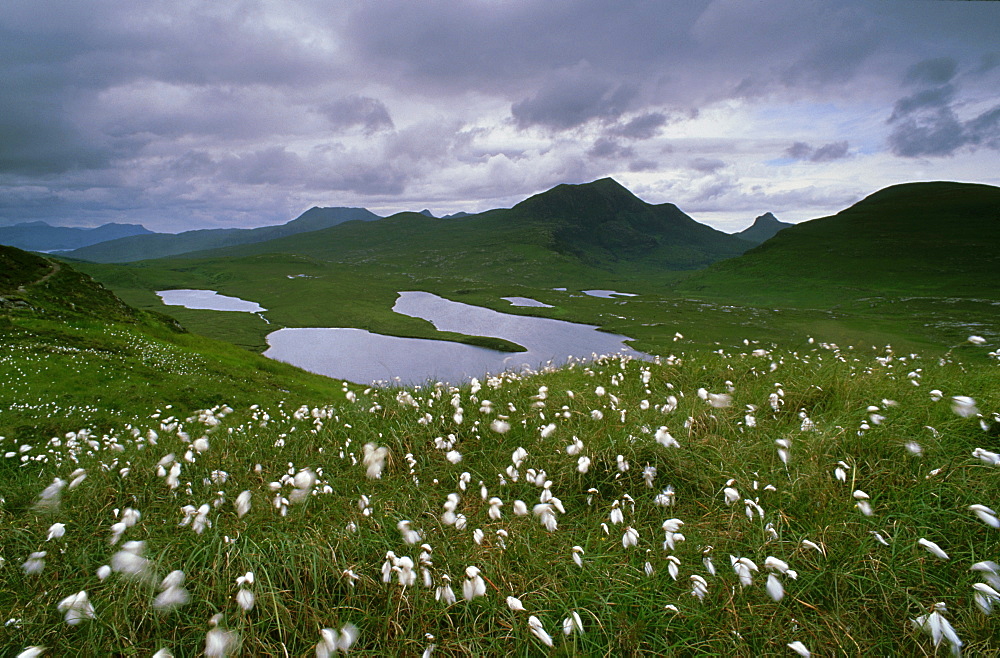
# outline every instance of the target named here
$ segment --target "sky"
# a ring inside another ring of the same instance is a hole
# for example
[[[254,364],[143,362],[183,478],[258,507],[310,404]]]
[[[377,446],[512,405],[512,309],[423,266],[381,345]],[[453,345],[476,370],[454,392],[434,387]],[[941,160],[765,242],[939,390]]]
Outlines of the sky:
[[[831,214],[888,185],[917,180],[956,180],[1000,185],[1000,3],[920,0],[419,0],[332,2],[325,0],[3,0],[0,17],[0,224],[40,220],[73,227],[125,221],[163,232],[285,223],[312,206],[363,206],[381,215],[426,208],[439,215],[507,207],[556,185],[613,177],[649,203],[674,203],[697,220],[731,233],[768,211],[792,223]]]

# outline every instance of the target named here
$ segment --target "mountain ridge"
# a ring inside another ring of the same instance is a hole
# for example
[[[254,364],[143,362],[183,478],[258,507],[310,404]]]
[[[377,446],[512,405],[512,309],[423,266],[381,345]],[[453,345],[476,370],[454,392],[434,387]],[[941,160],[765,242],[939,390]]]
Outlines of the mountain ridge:
[[[758,216],[748,228],[732,234],[755,244],[759,244],[764,242],[772,237],[780,231],[794,225],[787,222],[783,222],[777,219],[770,211],[762,215]]]
[[[217,229],[198,229],[177,234],[154,233],[106,241],[61,254],[69,258],[101,263],[129,262],[174,256],[195,251],[260,242],[295,234],[319,230],[350,221],[373,221],[381,218],[364,208],[342,207],[313,207],[287,223],[248,229],[235,228]]]
[[[108,223],[92,228],[54,226],[42,221],[30,221],[0,227],[0,244],[6,245],[26,250],[43,252],[78,249],[110,240],[153,233],[140,224]]]

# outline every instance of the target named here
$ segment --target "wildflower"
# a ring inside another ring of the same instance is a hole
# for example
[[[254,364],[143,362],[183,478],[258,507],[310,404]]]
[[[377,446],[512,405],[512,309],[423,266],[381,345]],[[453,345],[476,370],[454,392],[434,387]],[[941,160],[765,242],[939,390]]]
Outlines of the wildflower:
[[[32,552],[22,565],[23,571],[27,574],[37,574],[44,570],[46,551]]]
[[[17,654],[16,658],[37,658],[43,654],[45,650],[44,646],[33,645],[26,648]]]
[[[805,645],[800,641],[795,641],[787,644],[786,646],[801,656],[805,658],[809,658],[811,655],[811,653]]]
[[[969,505],[969,510],[974,512],[982,521],[993,528],[1000,529],[1000,519],[998,519],[997,513],[992,509],[980,504]]]
[[[127,576],[139,579],[145,578],[148,574],[149,563],[147,559],[142,556],[145,546],[145,542],[141,541],[129,541],[124,544],[121,550],[112,556],[111,565],[111,569],[116,572],[121,573]]]
[[[61,501],[62,490],[66,486],[66,482],[59,478],[55,478],[52,483],[43,490],[35,504],[35,508],[40,511],[50,511],[56,509],[59,505]]]
[[[766,589],[769,596],[776,602],[780,602],[784,596],[784,589],[777,577],[773,573],[768,575],[766,583]]]
[[[65,533],[65,524],[61,523],[55,523],[50,526],[48,531],[48,535],[46,541],[54,539],[58,539],[63,537]]]
[[[975,448],[971,455],[980,459],[980,460],[989,465],[996,466],[1000,465],[1000,454],[986,450],[982,448]]]
[[[161,593],[154,599],[153,606],[155,609],[163,611],[170,611],[189,602],[190,598],[189,594],[183,586],[185,575],[183,571],[175,570],[166,576],[162,581],[160,585]]]
[[[421,535],[417,531],[410,529],[410,521],[406,520],[400,520],[397,524],[397,528],[401,534],[405,543],[410,544],[416,544],[421,541]]]
[[[1000,603],[1000,593],[992,587],[984,583],[974,583],[973,588],[977,591],[974,595],[974,600],[976,604],[984,614],[989,615],[992,611],[992,606],[994,602]]]
[[[364,446],[364,452],[363,463],[366,468],[366,474],[369,479],[380,479],[389,452],[387,447],[379,447],[373,443],[366,443]]]
[[[466,579],[463,583],[463,595],[465,599],[470,601],[476,597],[485,596],[486,592],[485,582],[480,574],[480,570],[474,566],[470,566],[466,568]]]
[[[680,559],[673,555],[668,555],[666,559],[667,559],[668,563],[668,572],[672,579],[676,581],[678,576],[680,563]]]
[[[873,512],[870,503],[868,502],[870,498],[868,494],[859,489],[852,494],[857,501],[856,506],[865,516],[872,516]]]
[[[528,622],[530,631],[545,645],[551,647],[553,646],[553,641],[551,637],[544,629],[541,622],[536,616],[529,616]]]
[[[940,546],[933,542],[924,538],[920,538],[917,543],[931,553],[940,559],[945,560],[949,560],[950,558],[944,550],[940,548]]]
[[[235,502],[238,516],[241,518],[249,512],[251,507],[251,494],[249,490],[244,490],[237,498]]]
[[[977,415],[979,411],[973,398],[966,396],[953,396],[951,408],[954,413],[959,416],[965,418]]]
[[[206,633],[204,653],[207,658],[223,658],[235,652],[240,644],[240,639],[238,634],[233,631],[228,630],[218,627],[214,627]]]
[[[68,596],[60,601],[57,606],[58,610],[65,613],[65,620],[68,625],[76,625],[87,619],[93,619],[95,616],[95,612],[86,591],[81,591],[76,594]]]
[[[105,580],[111,573],[111,569],[109,565],[103,565],[96,570],[96,574],[99,580]]]
[[[691,595],[699,599],[699,601],[703,601],[707,593],[707,581],[700,575],[695,574],[690,576],[690,579],[692,583],[692,588]]]
[[[970,335],[967,339],[968,342],[974,345],[982,345],[986,343],[986,339],[981,336],[975,335]]]
[[[582,567],[582,560],[581,555],[585,554],[584,553],[584,549],[579,546],[572,546],[572,556],[573,560],[578,566]]]
[[[586,474],[589,470],[591,463],[591,459],[586,456],[580,456],[578,460],[577,470],[582,474]]]
[[[905,444],[905,447],[909,453],[915,456],[919,456],[923,453],[923,449],[921,445],[915,441],[910,441]]]
[[[747,558],[738,558],[730,556],[733,569],[736,574],[739,578],[742,587],[746,587],[752,584],[752,571],[759,571],[757,565]]]
[[[583,633],[582,619],[576,611],[572,611],[569,617],[565,618],[563,622],[563,632],[567,636],[575,632]]]
[[[623,515],[622,511],[620,507],[620,501],[616,500],[612,502],[612,508],[609,517],[610,522],[615,525],[623,522]]]
[[[435,599],[438,601],[443,601],[446,605],[450,605],[456,603],[456,596],[450,584],[450,577],[446,574],[442,574],[442,584],[437,587],[435,593]]]
[[[541,438],[545,439],[549,437],[554,433],[556,429],[556,425],[554,423],[550,423],[541,430]]]
[[[513,596],[509,596],[506,598],[506,602],[510,610],[515,611],[526,611],[521,601],[517,598]]]
[[[670,434],[667,427],[661,426],[656,432],[654,436],[656,441],[665,447],[674,447],[679,448],[680,446],[674,437]]]
[[[945,602],[934,603],[932,610],[929,614],[920,616],[910,621],[915,628],[923,630],[931,635],[935,648],[939,646],[944,638],[949,641],[953,655],[960,655],[963,643],[958,637],[950,623],[943,615],[946,610]]]
[[[550,503],[539,503],[533,507],[533,514],[540,519],[539,520],[548,532],[554,532],[557,528],[557,519],[553,510],[553,505]]]
[[[493,420],[490,425],[491,430],[500,434],[504,434],[510,430],[510,423],[504,420],[498,418]]]
[[[622,538],[622,542],[623,548],[627,548],[631,546],[636,546],[638,542],[639,536],[639,532],[630,526],[626,527],[626,528]]]

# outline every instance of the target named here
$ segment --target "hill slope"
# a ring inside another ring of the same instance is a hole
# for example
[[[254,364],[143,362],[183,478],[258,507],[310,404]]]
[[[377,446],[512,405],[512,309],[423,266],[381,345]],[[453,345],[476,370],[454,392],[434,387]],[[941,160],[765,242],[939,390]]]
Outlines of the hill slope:
[[[159,233],[122,238],[75,250],[65,255],[71,258],[103,263],[126,262],[175,256],[190,252],[265,241],[287,236],[326,228],[354,220],[371,221],[380,217],[363,208],[323,208],[315,207],[308,210],[297,218],[283,225],[261,227],[253,229],[203,229],[174,234]]]
[[[169,316],[134,309],[90,277],[64,263],[0,245],[0,382],[0,436],[35,441],[78,422],[111,423],[172,403],[181,413],[237,400],[276,399],[290,392],[316,400],[334,394],[338,383],[262,357],[229,344],[190,334]]]
[[[94,228],[84,228],[53,226],[41,221],[35,221],[0,227],[0,244],[7,245],[27,250],[38,251],[71,250],[111,240],[152,233],[141,225],[110,223]]]
[[[883,189],[835,215],[801,223],[781,231],[774,238],[739,257],[719,263],[684,280],[678,288],[690,294],[747,301],[819,302],[888,294],[910,296],[981,297],[996,299],[1000,284],[1000,188],[985,185],[948,182],[902,184]]]

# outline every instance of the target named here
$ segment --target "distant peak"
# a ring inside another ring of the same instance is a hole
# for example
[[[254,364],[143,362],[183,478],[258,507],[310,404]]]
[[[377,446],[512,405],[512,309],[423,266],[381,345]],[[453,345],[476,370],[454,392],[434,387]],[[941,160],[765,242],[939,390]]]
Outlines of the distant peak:
[[[428,209],[424,209],[419,212],[419,214],[423,215],[430,218],[435,218],[435,217],[432,212]]]
[[[756,217],[753,225],[763,225],[777,223],[782,223],[770,212],[768,212],[763,215]]]

